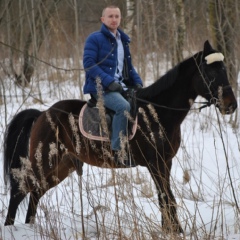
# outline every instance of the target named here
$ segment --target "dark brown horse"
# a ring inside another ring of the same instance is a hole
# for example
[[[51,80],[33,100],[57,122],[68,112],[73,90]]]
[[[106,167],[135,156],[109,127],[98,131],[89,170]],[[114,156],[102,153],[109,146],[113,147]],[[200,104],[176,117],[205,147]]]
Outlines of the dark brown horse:
[[[207,40],[203,50],[180,63],[151,85],[137,91],[137,103],[140,110],[138,114],[138,129],[134,137],[129,143],[129,148],[132,158],[137,165],[144,166],[148,169],[156,185],[160,207],[162,211],[162,223],[164,229],[173,230],[177,232],[184,232],[177,216],[176,202],[170,187],[170,174],[173,158],[176,154],[180,145],[181,137],[180,126],[190,109],[197,96],[201,96],[207,100],[206,105],[215,105],[222,114],[232,114],[237,107],[237,103],[229,83],[223,61],[223,55],[213,49]],[[26,110],[18,113],[8,126],[5,134],[4,151],[5,155],[4,162],[5,180],[10,178],[11,188],[11,196],[5,225],[13,224],[18,206],[29,191],[30,193],[30,200],[25,223],[30,223],[31,217],[35,217],[38,201],[49,189],[54,187],[68,176],[70,169],[77,170],[78,174],[82,174],[82,167],[84,163],[100,167],[115,167],[107,153],[110,148],[107,142],[89,140],[82,135],[77,124],[79,113],[85,102],[78,100],[66,100],[58,102],[43,112],[33,109]]]

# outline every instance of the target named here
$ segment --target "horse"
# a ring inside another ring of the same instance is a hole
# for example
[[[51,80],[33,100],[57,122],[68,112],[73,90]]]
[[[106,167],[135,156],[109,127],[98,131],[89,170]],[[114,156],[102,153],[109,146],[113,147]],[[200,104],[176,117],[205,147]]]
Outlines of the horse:
[[[181,139],[181,124],[192,107],[196,98],[201,95],[206,101],[204,107],[214,105],[221,114],[232,114],[237,107],[237,102],[229,82],[223,60],[223,55],[212,47],[210,43],[206,41],[201,51],[179,63],[152,84],[136,91],[136,100],[138,108],[138,126],[135,135],[128,143],[131,157],[137,166],[143,166],[147,168],[156,186],[161,214],[162,228],[167,231],[173,231],[177,233],[184,233],[177,212],[176,201],[171,189],[170,180],[172,161],[179,148]],[[112,159],[106,152],[111,143],[91,140],[81,134],[78,124],[78,116],[86,101],[73,99],[58,101],[45,111],[33,109],[26,109],[16,115],[7,126],[4,137],[4,177],[6,185],[10,179],[11,190],[10,199],[5,225],[13,225],[18,206],[28,193],[30,193],[29,203],[25,223],[33,222],[39,199],[50,189],[54,187],[69,176],[69,171],[75,171],[82,176],[82,168],[84,163],[99,167],[107,167],[116,168]]]

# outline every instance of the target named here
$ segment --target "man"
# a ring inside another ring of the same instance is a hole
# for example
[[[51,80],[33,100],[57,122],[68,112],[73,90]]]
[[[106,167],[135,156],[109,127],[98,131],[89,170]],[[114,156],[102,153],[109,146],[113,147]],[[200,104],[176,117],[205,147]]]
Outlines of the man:
[[[127,136],[127,118],[124,112],[130,112],[130,104],[122,95],[123,91],[127,89],[127,86],[131,86],[137,88],[142,88],[142,81],[132,65],[129,47],[130,40],[128,36],[121,30],[119,28],[121,20],[121,13],[119,8],[115,6],[109,6],[103,9],[101,20],[102,24],[100,31],[90,34],[85,43],[83,61],[84,68],[86,72],[86,81],[83,89],[85,94],[91,94],[94,98],[98,99],[96,79],[100,79],[103,92],[103,97],[104,105],[115,112],[112,123],[111,146],[114,153],[114,159],[117,164],[121,164],[119,158],[121,150],[120,144],[121,136]]]

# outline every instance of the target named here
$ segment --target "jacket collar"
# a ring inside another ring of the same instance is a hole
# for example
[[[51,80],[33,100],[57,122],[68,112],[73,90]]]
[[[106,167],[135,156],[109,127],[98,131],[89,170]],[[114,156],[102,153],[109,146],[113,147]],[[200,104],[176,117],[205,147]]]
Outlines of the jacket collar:
[[[105,24],[102,24],[100,31],[101,32],[108,37],[112,38],[113,40],[114,38],[114,37],[110,32],[108,28],[107,28]],[[128,35],[123,32],[119,27],[118,30],[120,32],[121,38],[123,42],[127,42],[130,43],[130,39]]]

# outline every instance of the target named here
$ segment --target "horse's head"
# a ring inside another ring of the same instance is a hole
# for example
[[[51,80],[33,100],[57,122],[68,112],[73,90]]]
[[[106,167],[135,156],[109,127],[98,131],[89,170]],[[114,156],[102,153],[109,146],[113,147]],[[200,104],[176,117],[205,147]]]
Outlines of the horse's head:
[[[197,93],[206,99],[210,104],[214,104],[219,110],[223,114],[230,114],[234,112],[237,107],[237,102],[231,87],[229,83],[225,67],[223,61],[224,57],[223,54],[214,50],[207,40],[204,45],[204,50],[203,50],[200,62],[199,67],[198,65],[200,75],[196,78],[197,80],[195,83],[195,89]]]

